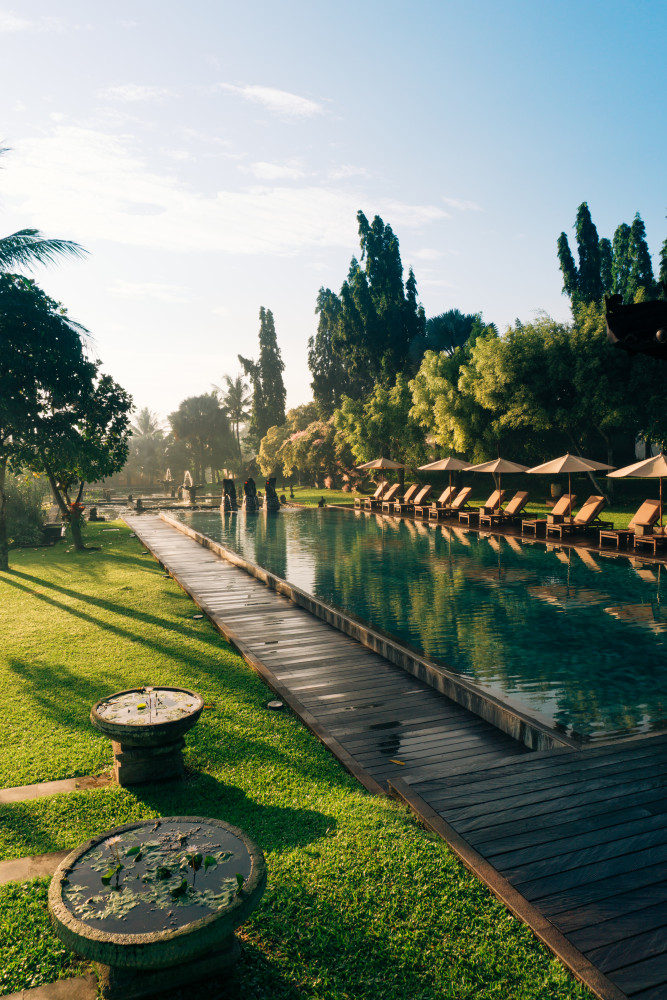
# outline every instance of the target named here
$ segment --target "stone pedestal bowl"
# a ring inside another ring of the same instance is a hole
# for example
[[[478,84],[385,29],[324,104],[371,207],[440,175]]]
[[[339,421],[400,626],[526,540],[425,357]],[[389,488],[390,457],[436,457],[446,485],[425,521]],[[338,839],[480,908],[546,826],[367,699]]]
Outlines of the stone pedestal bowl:
[[[93,725],[111,739],[114,752],[114,774],[119,784],[126,785],[180,777],[184,772],[181,750],[184,745],[183,735],[197,722],[205,704],[200,695],[186,689],[163,687],[146,687],[117,692],[93,705],[90,718]]]
[[[49,912],[57,935],[69,949],[98,964],[103,996],[125,1000],[148,997],[215,976],[235,961],[241,950],[233,933],[257,906],[266,886],[266,869],[262,851],[243,831],[219,820],[197,817],[168,817],[126,824],[90,840],[72,852],[57,869],[49,889]]]

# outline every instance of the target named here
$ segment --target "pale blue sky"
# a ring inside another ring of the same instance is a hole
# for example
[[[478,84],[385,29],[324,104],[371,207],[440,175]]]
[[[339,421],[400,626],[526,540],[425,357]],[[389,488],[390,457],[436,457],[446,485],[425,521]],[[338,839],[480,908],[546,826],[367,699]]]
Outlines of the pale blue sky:
[[[235,356],[256,354],[259,306],[273,309],[291,406],[310,399],[307,340],[316,329],[315,300],[321,284],[338,290],[358,245],[355,212],[379,213],[399,236],[404,266],[413,265],[427,316],[452,308],[477,312],[503,329],[517,317],[527,323],[541,309],[562,320],[570,317],[554,249],[561,229],[571,235],[577,205],[587,199],[600,235],[612,236],[615,226],[641,212],[655,259],[667,234],[663,73],[667,7],[663,2],[476,0],[413,0],[411,5],[388,0],[209,2],[32,2],[3,6],[0,0],[0,138],[11,148],[0,173],[0,233],[30,225],[86,245],[91,258],[37,273],[40,284],[91,330],[105,368],[144,405],[166,416],[186,396],[200,393],[240,369]]]

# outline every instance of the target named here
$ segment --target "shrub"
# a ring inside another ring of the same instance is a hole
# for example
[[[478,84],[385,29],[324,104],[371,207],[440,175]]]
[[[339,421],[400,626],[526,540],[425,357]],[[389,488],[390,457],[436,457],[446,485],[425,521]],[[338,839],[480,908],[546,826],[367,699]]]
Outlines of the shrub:
[[[45,517],[44,500],[48,493],[48,485],[43,477],[37,477],[32,474],[22,475],[7,474],[5,486],[8,539],[9,545],[14,548],[38,544],[42,539],[42,529]]]

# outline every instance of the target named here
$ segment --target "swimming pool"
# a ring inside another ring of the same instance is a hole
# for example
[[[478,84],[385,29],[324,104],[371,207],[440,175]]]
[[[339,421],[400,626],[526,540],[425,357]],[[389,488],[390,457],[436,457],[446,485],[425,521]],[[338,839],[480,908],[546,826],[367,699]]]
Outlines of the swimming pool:
[[[180,520],[309,593],[390,634],[422,654],[473,680],[477,685],[533,715],[545,717],[560,731],[590,739],[667,729],[667,608],[661,602],[666,583],[661,566],[569,548],[546,548],[543,543],[528,544],[507,536],[482,535],[446,524],[431,524],[335,509],[286,509],[277,516],[197,512],[177,514]]]

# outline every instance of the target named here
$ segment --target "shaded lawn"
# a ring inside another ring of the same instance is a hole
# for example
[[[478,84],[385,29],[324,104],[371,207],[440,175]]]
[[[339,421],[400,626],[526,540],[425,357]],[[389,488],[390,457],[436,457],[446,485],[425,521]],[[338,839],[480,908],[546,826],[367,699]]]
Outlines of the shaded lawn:
[[[399,804],[366,794],[292,714],[268,712],[270,692],[206,620],[193,621],[197,609],[125,530],[110,532],[107,527],[89,526],[89,536],[103,551],[77,554],[62,546],[11,553],[12,572],[0,575],[0,700],[7,736],[0,747],[0,783],[5,786],[99,772],[111,766],[111,744],[88,724],[91,704],[113,691],[148,683],[192,687],[211,705],[187,738],[187,780],[133,789],[113,787],[0,806],[0,859],[72,848],[91,836],[132,819],[174,814],[210,815],[244,827],[266,852],[270,881],[263,903],[241,933],[245,954],[223,990],[225,998],[347,998],[435,1000],[439,998],[572,999],[589,996],[513,917],[463,868],[439,839],[420,828]],[[0,994],[81,972],[50,931],[45,908],[48,879],[0,887]]]

